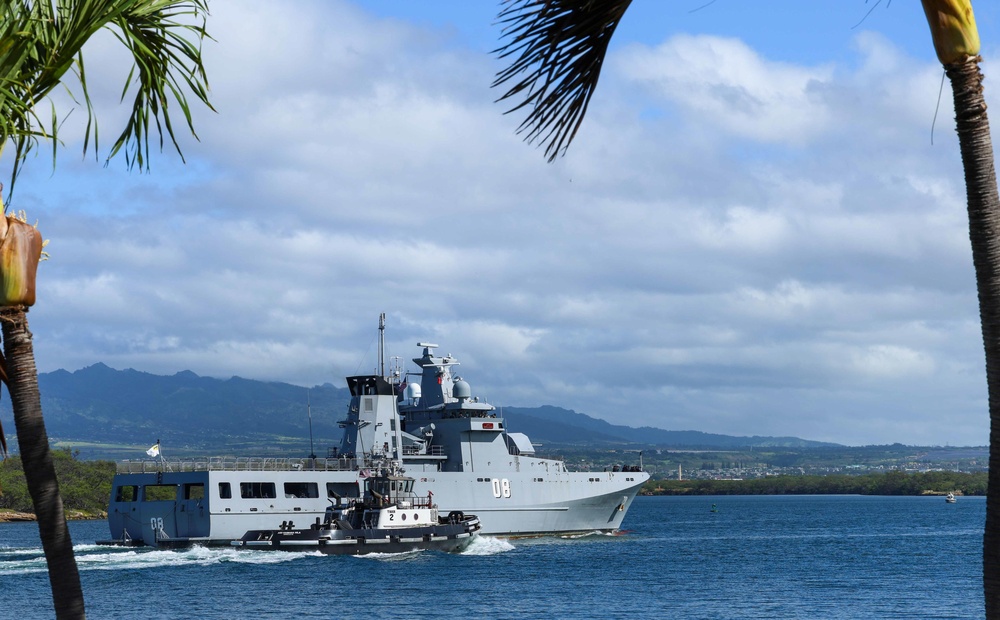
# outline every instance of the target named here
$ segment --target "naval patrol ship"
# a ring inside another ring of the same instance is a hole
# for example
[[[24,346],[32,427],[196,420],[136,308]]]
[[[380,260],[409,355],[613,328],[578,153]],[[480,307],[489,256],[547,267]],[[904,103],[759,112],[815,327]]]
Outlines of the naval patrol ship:
[[[338,423],[345,430],[341,443],[324,458],[254,458],[158,459],[121,461],[113,481],[108,513],[111,538],[99,543],[175,547],[194,545],[229,545],[252,530],[268,530],[292,523],[306,525],[322,518],[330,502],[360,498],[365,479],[389,459],[414,479],[414,491],[429,497],[440,513],[460,512],[478,515],[484,535],[509,537],[617,531],[642,484],[650,477],[638,465],[606,471],[571,472],[564,461],[537,457],[528,436],[508,430],[497,408],[472,395],[470,384],[453,373],[459,362],[451,355],[436,355],[437,344],[418,343],[423,355],[413,359],[419,371],[384,373],[384,314],[379,327],[379,373],[346,378],[352,398],[345,418]]]

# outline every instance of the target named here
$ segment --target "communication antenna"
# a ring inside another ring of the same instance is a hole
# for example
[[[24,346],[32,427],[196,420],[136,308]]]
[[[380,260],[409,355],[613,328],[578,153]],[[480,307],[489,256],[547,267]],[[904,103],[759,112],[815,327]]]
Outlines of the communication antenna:
[[[379,337],[378,358],[379,372],[380,376],[385,377],[384,345],[385,313],[380,313],[379,324]]]

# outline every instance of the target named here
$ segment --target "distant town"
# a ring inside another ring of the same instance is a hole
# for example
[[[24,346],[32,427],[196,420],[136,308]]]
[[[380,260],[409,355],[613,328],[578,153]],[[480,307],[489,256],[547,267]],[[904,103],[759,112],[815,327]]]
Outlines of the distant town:
[[[655,479],[670,480],[748,480],[779,476],[865,475],[892,472],[916,473],[941,472],[978,473],[988,470],[988,447],[916,447],[893,444],[882,446],[814,448],[784,448],[764,447],[730,451],[674,449],[652,447],[640,450],[631,448],[617,450],[565,447],[540,447],[540,453],[563,458],[576,469],[611,469],[639,465]]]

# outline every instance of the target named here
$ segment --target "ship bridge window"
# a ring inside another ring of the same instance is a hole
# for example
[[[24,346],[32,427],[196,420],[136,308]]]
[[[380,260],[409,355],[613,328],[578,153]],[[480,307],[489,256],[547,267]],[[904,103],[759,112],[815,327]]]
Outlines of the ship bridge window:
[[[138,485],[126,485],[124,486],[119,486],[116,491],[115,500],[117,502],[133,502],[137,500],[138,494]]]
[[[388,483],[384,481],[376,481],[368,480],[366,486],[367,490],[371,492],[376,493],[380,495],[388,495]]]
[[[204,483],[188,483],[183,485],[183,496],[185,500],[199,500],[203,499],[205,495],[204,490]]]
[[[241,497],[245,499],[271,499],[276,498],[275,484],[272,482],[241,482],[240,487]]]
[[[383,493],[387,491],[396,492],[408,492],[412,491],[413,482],[404,480],[390,480],[388,481],[372,481],[372,488],[377,491]]]
[[[175,501],[177,498],[178,485],[146,485],[144,488],[144,493],[143,497],[144,501]]]
[[[286,482],[284,485],[285,498],[319,498],[318,483],[310,483]]]
[[[232,495],[231,486],[229,482],[219,482],[219,495],[220,499],[231,499]]]

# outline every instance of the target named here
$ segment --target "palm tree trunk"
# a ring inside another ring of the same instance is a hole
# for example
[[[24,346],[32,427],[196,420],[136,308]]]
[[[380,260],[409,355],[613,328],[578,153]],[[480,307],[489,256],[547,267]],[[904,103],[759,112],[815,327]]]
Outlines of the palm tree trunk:
[[[9,391],[11,396],[17,439],[28,489],[32,499],[48,568],[56,618],[85,618],[85,613],[82,589],[59,489],[42,415],[31,333],[28,328],[25,306],[0,307],[0,316]]]
[[[980,58],[976,57],[944,66],[953,88],[957,129],[966,182],[970,234],[976,277],[985,350],[991,427],[989,473],[983,555],[983,583],[987,619],[1000,618],[1000,197],[998,193],[993,153],[982,83],[983,77],[978,65]]]

